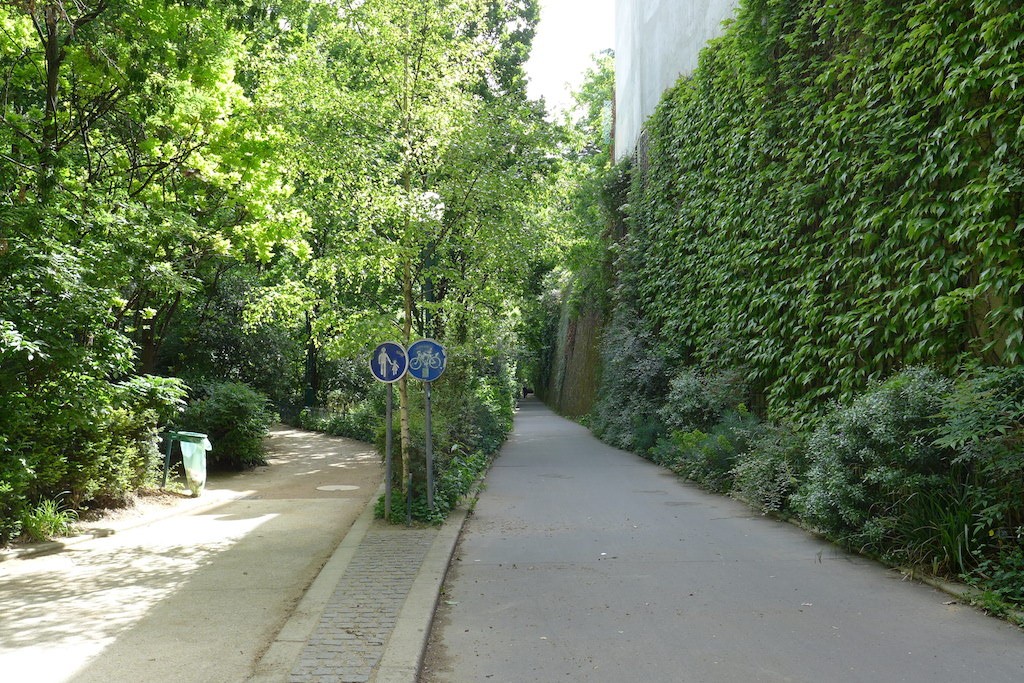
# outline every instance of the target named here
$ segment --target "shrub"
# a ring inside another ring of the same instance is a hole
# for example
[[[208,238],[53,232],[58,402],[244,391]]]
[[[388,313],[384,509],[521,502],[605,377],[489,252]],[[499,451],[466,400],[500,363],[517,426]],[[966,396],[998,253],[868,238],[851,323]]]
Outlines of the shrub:
[[[737,370],[717,371],[704,373],[693,367],[684,367],[672,378],[667,400],[658,413],[670,431],[708,430],[719,422],[725,412],[743,404],[746,398],[747,388],[741,372]]]
[[[600,392],[591,414],[591,427],[595,435],[615,447],[641,452],[655,446],[659,434],[666,433],[657,412],[668,391],[669,379],[667,360],[655,347],[654,336],[643,327],[634,311],[620,309],[604,332],[602,343],[602,378]]]
[[[492,459],[483,452],[465,453],[457,448],[455,450],[441,455],[435,462],[435,475],[434,508],[428,509],[425,486],[421,481],[414,482],[413,492],[412,515],[413,519],[434,524],[441,523],[469,491],[473,483],[487,467]],[[399,486],[393,492],[391,521],[395,523],[403,522],[406,515],[406,505]],[[384,517],[384,500],[382,496],[376,503],[376,517]]]
[[[265,464],[263,440],[274,417],[269,408],[267,398],[244,384],[231,382],[213,382],[202,387],[201,397],[191,402],[181,416],[179,424],[183,430],[207,433],[213,448],[208,454],[208,465],[213,468],[230,469],[243,469]]]
[[[745,451],[757,424],[757,419],[743,410],[725,412],[721,421],[707,433],[697,430],[690,432],[675,432],[672,438],[677,454],[672,469],[712,491],[725,492],[732,488],[731,473],[739,455]]]
[[[14,467],[0,473],[0,545],[17,536],[21,531],[23,524],[23,517],[27,510],[27,503],[24,493],[25,486],[20,481],[12,482],[16,475],[11,476],[14,469],[22,470],[25,462],[21,461]],[[18,478],[25,478],[24,474]]]
[[[378,406],[376,401],[367,400],[351,407],[344,412],[323,412],[306,408],[301,411],[298,422],[302,428],[366,442],[373,443],[378,433],[383,428],[385,411],[382,406]]]
[[[807,469],[806,442],[802,436],[788,428],[766,422],[755,432],[746,452],[741,455],[733,471],[733,491],[753,506],[764,512],[776,512],[790,509],[790,496],[798,489]]]
[[[23,521],[42,502],[60,496],[71,509],[94,503],[103,506],[124,504],[133,491],[152,482],[159,458],[156,446],[158,425],[179,409],[186,391],[183,384],[175,379],[141,376],[116,384],[79,375],[67,375],[62,382],[39,385],[32,394],[13,392],[3,397],[4,408],[14,409],[12,413],[0,416],[0,544],[8,541],[22,531]]]
[[[952,385],[929,368],[912,368],[904,371],[855,400],[849,407],[838,407],[825,417],[808,442],[809,467],[806,481],[794,497],[794,503],[805,519],[839,540],[882,552],[888,547],[893,528],[900,524],[906,501],[921,491],[944,479],[949,467],[950,453],[924,436],[935,427],[938,413]]]
[[[941,419],[932,431],[938,446],[956,449],[954,464],[963,471],[963,478],[982,509],[975,522],[983,535],[1006,528],[1014,528],[1024,525],[1024,366],[1006,368],[973,368],[964,373],[943,402],[940,415]]]
[[[1024,539],[1017,538],[1018,545],[1009,545],[1002,548],[996,557],[982,561],[974,574],[966,578],[972,584],[995,594],[1002,600],[1020,605],[1024,603],[1024,548],[1020,544]]]

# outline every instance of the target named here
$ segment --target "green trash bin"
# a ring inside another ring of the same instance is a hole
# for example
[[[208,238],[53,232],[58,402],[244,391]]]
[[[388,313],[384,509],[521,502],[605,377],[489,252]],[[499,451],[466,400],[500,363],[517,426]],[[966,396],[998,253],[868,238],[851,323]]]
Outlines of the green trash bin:
[[[165,463],[164,485],[166,485],[167,470],[173,441],[178,441],[180,446],[187,485],[195,497],[201,494],[206,482],[206,452],[212,449],[212,445],[205,433],[177,431],[168,433],[168,440],[167,456]]]

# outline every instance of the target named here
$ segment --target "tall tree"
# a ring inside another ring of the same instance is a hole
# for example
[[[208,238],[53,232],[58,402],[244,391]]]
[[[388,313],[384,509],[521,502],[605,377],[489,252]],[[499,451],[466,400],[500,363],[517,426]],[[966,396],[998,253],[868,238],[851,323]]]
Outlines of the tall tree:
[[[521,65],[536,19],[536,2],[369,0],[341,3],[336,18],[322,22],[290,21],[290,39],[301,46],[289,54],[269,53],[262,72],[262,86],[257,102],[266,115],[284,126],[289,143],[279,156],[294,179],[296,201],[312,219],[307,238],[312,259],[305,264],[295,261],[268,300],[300,304],[310,321],[310,354],[352,352],[384,334],[410,341],[414,334],[444,334],[457,317],[460,338],[468,338],[470,313],[488,307],[490,320],[516,281],[518,256],[545,242],[530,233],[524,211],[538,174],[544,171],[549,133],[540,110],[525,100]],[[399,385],[404,469],[408,473],[408,386]]]

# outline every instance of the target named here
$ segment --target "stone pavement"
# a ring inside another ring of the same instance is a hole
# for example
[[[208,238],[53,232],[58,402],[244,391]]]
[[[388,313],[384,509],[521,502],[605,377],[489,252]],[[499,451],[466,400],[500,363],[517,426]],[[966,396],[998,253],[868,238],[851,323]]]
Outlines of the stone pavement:
[[[368,681],[383,654],[385,646],[396,624],[399,612],[411,588],[417,572],[437,534],[434,530],[406,530],[373,529],[366,535],[331,597],[314,631],[310,636],[289,677],[290,683],[322,683],[335,682],[354,683]]]
[[[432,619],[450,559],[467,513],[465,508],[457,509],[443,527],[394,527],[373,519],[372,502],[353,526],[257,666],[255,675],[248,680],[254,683],[413,683],[417,678]]]

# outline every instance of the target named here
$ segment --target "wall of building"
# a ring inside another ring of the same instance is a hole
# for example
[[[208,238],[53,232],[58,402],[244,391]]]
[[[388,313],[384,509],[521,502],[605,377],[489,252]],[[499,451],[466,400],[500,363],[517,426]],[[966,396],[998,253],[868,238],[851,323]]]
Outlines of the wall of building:
[[[616,0],[616,64],[615,155],[617,159],[632,154],[646,120],[653,112],[664,90],[674,84],[680,75],[692,72],[696,67],[700,50],[707,41],[721,34],[723,21],[731,16],[739,0]]]

